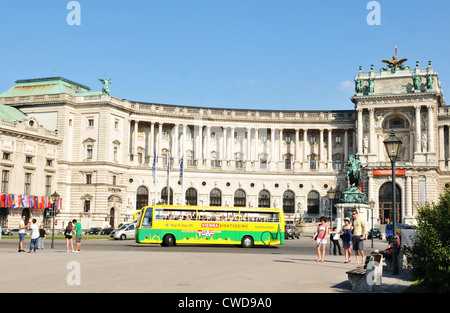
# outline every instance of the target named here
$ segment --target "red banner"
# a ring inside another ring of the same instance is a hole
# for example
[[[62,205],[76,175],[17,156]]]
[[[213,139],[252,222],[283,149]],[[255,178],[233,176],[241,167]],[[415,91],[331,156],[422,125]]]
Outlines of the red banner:
[[[382,169],[378,170],[373,170],[373,175],[376,175],[381,176],[379,175],[388,176],[392,176],[392,170],[390,169]],[[404,169],[396,169],[395,172],[396,175],[404,175],[406,174],[406,170]]]

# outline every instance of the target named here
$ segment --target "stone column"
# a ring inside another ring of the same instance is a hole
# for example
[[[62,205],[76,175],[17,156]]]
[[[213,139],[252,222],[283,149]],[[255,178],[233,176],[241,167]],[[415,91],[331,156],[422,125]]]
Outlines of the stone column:
[[[324,168],[325,157],[324,144],[324,130],[322,129],[320,129],[320,135],[319,148],[318,169],[320,170]]]
[[[444,125],[440,125],[438,126],[439,130],[439,167],[442,169],[440,170],[444,170],[445,166],[445,142],[444,129]]]
[[[158,157],[158,159],[157,163],[159,167],[163,166],[161,155],[162,148],[161,145],[162,137],[162,133],[163,123],[160,122],[159,125],[158,136],[157,159]]]
[[[202,167],[203,165],[203,125],[198,125],[198,129],[197,148],[197,156],[196,154],[197,160],[197,166]]]
[[[357,113],[358,115],[357,120],[357,124],[358,132],[357,130],[358,136],[357,141],[357,154],[361,155],[362,153],[363,155],[363,109],[357,109]]]
[[[156,123],[151,122],[150,129],[149,140],[148,144],[149,150],[149,165],[152,166],[154,157],[154,148],[155,150],[154,144],[154,140],[155,130],[154,125]]]
[[[271,130],[271,145],[270,162],[270,169],[272,170],[276,168],[276,164],[275,147],[275,128],[272,127]]]
[[[228,160],[227,151],[227,127],[223,127],[222,138],[222,143],[221,160],[221,168],[223,169],[227,168],[227,158]]]
[[[430,103],[428,106],[427,104],[428,112],[428,153],[433,153],[435,152],[434,147],[434,122],[433,107]]]
[[[178,168],[179,166],[178,157],[179,159],[179,143],[178,139],[179,135],[179,125],[177,124],[176,123],[173,129],[174,130],[173,143],[173,161],[174,159],[173,166],[174,168]]]
[[[138,163],[137,152],[138,134],[138,123],[140,123],[136,120],[135,120],[133,136],[133,150],[132,155],[133,153],[133,163]]]
[[[208,126],[207,124],[206,128],[205,147],[205,154],[204,152],[205,164],[206,168],[209,169],[211,168],[211,151],[209,142],[211,137],[211,126]]]
[[[328,171],[332,171],[333,167],[332,152],[333,146],[332,133],[332,129],[328,129],[328,161],[327,159],[328,165]]]
[[[345,129],[344,138],[344,164],[342,165],[343,167],[346,162],[347,162],[349,153],[348,144],[349,143],[348,138],[348,129]]]
[[[376,145],[375,126],[375,122],[374,113],[375,109],[373,108],[369,108],[369,153],[372,154],[376,154]]]
[[[283,168],[283,151],[282,153],[283,147],[283,130],[281,127],[279,130],[279,139],[278,156],[278,170],[282,170]]]
[[[412,181],[411,177],[409,173],[407,173],[406,178],[405,192],[406,194],[405,201],[406,199],[406,206],[405,204],[406,210],[405,215],[402,215],[406,218],[411,219],[413,218],[412,213]]]
[[[421,107],[419,106],[415,106],[415,153],[421,153],[421,117],[420,113]]]
[[[303,132],[303,169],[304,171],[308,170],[309,166],[308,165],[308,142],[307,135],[308,129],[304,129]]]
[[[294,166],[294,170],[299,170],[300,168],[300,144],[299,133],[300,131],[297,127],[295,130],[295,157]]]

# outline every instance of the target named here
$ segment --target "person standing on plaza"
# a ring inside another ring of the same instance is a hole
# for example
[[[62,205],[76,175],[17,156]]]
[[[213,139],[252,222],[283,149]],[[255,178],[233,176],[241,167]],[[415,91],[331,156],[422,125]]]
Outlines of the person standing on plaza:
[[[327,242],[327,238],[329,231],[329,227],[326,223],[326,219],[323,215],[320,219],[320,223],[317,228],[316,232],[313,237],[313,241],[316,240],[316,246],[318,257],[317,263],[318,262],[324,262],[325,251],[325,247]]]
[[[2,234],[2,226],[0,222],[0,240],[1,242]]]
[[[364,253],[363,248],[364,250],[363,240],[365,240],[366,232],[366,225],[364,220],[359,217],[359,213],[355,208],[352,212],[352,215],[354,219],[353,224],[353,234],[352,239],[353,249],[355,252],[356,259],[356,263],[354,264],[359,264],[359,254],[361,254],[362,259],[362,263],[364,263]]]
[[[72,235],[73,237],[73,227],[72,222],[69,222],[66,228],[64,233],[66,241],[66,248],[68,253],[69,251],[69,243],[70,243],[73,253],[74,251]]]
[[[82,232],[82,228],[81,223],[74,219],[73,221],[72,221],[75,226],[76,238],[76,245],[77,249],[76,252],[81,252],[81,246]]]
[[[345,225],[343,227],[340,233],[341,233],[341,237],[343,244],[345,259],[345,263],[351,262],[351,257],[352,237],[352,226],[350,220],[347,216],[344,220]]]
[[[36,253],[38,238],[39,240],[39,226],[36,219],[34,219],[33,218],[32,223],[29,227],[30,231],[31,229],[31,234],[30,249],[28,253],[31,253],[33,249],[34,253]]]
[[[39,232],[38,249],[43,250],[44,248],[44,240],[46,237],[46,233],[44,227],[43,229],[43,224],[40,224]]]
[[[333,254],[336,255],[337,255],[337,250],[339,251],[339,255],[342,255],[341,249],[339,241],[339,237],[337,229],[337,227],[334,227],[330,233],[330,239],[333,244]]]
[[[23,249],[23,244],[25,237],[25,233],[27,226],[25,225],[25,221],[26,217],[27,216],[23,215],[19,223],[19,248],[18,252],[25,252]]]

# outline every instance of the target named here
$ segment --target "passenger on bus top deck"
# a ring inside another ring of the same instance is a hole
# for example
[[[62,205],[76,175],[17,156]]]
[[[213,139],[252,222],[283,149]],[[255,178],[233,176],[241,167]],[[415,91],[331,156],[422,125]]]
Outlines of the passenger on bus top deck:
[[[190,215],[189,214],[186,218],[186,220],[190,221],[191,219]]]
[[[168,218],[169,220],[173,220],[173,215],[174,214],[170,213]]]

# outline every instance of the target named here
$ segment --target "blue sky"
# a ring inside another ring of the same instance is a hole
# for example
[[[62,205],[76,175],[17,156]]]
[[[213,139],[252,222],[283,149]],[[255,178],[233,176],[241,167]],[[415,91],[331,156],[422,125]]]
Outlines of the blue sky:
[[[280,110],[313,110],[354,109],[350,99],[354,92],[353,80],[361,64],[366,72],[373,63],[376,70],[383,66],[381,59],[391,59],[397,42],[399,58],[409,58],[407,64],[414,67],[417,60],[425,67],[431,59],[445,92],[450,80],[450,17],[450,2],[434,0],[379,0],[381,11],[381,25],[370,26],[366,21],[369,0],[313,0],[158,0],[78,0],[81,7],[81,26],[69,26],[66,21],[69,0],[1,0],[0,5],[0,90],[4,91],[13,86],[16,79],[61,76],[88,86],[94,90],[101,90],[100,77],[112,78],[111,92],[113,96],[136,101],[211,107]]]

